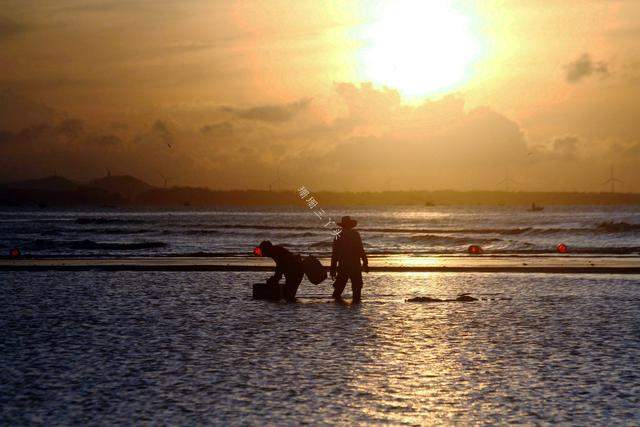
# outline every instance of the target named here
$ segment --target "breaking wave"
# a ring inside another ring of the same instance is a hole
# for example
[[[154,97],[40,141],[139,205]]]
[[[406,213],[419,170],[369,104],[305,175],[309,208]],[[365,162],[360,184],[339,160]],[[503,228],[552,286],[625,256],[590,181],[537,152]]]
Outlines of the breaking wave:
[[[605,221],[599,224],[596,228],[600,231],[608,232],[613,233],[636,232],[640,232],[640,224],[632,224],[624,222]]]
[[[152,221],[136,218],[120,218],[98,217],[80,217],[75,220],[76,224],[85,225],[89,224],[94,225],[108,225],[131,224],[137,224],[148,223]]]
[[[43,251],[57,249],[55,250],[65,249],[77,251],[78,250],[141,250],[163,248],[169,246],[163,242],[128,242],[124,243],[116,242],[96,242],[90,239],[71,241],[63,241],[44,239],[37,239],[25,245],[24,248],[32,251]]]
[[[424,235],[414,235],[409,238],[410,241],[416,243],[428,244],[440,246],[452,245],[481,244],[487,244],[501,242],[501,239],[493,238],[473,238],[461,236],[461,237],[441,235],[435,235],[428,234]]]

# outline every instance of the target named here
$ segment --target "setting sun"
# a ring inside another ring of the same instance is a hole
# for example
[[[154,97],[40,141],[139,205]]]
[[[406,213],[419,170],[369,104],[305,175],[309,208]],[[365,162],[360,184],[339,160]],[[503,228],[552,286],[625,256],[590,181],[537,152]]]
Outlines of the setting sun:
[[[363,78],[379,84],[399,89],[405,97],[416,98],[454,88],[465,81],[471,75],[471,67],[480,54],[480,44],[477,36],[472,33],[470,18],[462,13],[446,2],[427,2],[410,0],[395,2],[387,2],[377,11],[375,21],[362,30],[366,45],[361,51],[360,65]]]

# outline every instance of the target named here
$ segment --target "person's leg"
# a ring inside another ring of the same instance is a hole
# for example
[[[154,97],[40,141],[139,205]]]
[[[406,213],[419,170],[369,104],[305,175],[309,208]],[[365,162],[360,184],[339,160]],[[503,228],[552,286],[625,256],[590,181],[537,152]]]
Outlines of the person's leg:
[[[339,271],[333,285],[334,289],[334,291],[332,297],[335,299],[341,299],[342,292],[343,292],[346,285],[349,276],[342,272]]]
[[[352,299],[352,303],[361,303],[361,292],[363,284],[362,274],[360,270],[350,272],[350,277],[351,281],[353,298]]]
[[[302,280],[304,275],[303,271],[296,271],[285,275],[285,289],[284,294],[285,300],[290,302],[295,301],[297,291],[300,284]]]

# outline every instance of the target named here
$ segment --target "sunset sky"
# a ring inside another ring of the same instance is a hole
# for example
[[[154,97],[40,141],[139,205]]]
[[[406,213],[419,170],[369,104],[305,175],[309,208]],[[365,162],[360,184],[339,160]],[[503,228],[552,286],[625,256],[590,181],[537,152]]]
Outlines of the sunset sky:
[[[293,189],[304,185],[315,190],[503,189],[506,173],[512,180],[512,190],[604,191],[612,165],[624,191],[640,191],[640,4],[637,0],[411,1],[337,1],[75,0],[3,0],[0,17],[0,181],[60,174],[80,181],[107,174],[132,174],[159,186],[167,176],[169,185],[198,185],[216,188],[266,188]]]

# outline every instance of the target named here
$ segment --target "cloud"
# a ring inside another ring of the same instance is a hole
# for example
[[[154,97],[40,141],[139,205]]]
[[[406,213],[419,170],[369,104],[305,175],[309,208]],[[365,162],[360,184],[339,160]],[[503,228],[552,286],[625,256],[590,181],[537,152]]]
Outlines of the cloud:
[[[123,143],[122,139],[115,135],[111,134],[100,135],[94,136],[87,138],[87,142],[103,146],[109,146],[118,145]]]
[[[522,190],[533,189],[539,190],[577,188],[593,190],[594,175],[614,164],[622,177],[634,188],[639,148],[636,138],[601,139],[578,132],[542,140],[532,147],[518,123],[490,107],[468,107],[461,95],[451,95],[417,104],[404,104],[395,90],[364,84],[342,83],[335,86],[334,96],[323,98],[314,107],[314,114],[297,114],[307,108],[302,101],[257,107],[229,106],[223,112],[218,105],[201,104],[105,117],[96,122],[66,117],[35,122],[18,129],[0,128],[0,180],[5,176],[29,177],[45,175],[56,169],[72,178],[85,179],[94,177],[96,172],[109,169],[116,173],[130,173],[160,185],[158,172],[173,178],[172,184],[214,186],[218,188],[267,188],[269,177],[281,176],[282,188],[295,188],[304,184],[314,189],[359,190],[399,189],[498,189],[507,168]],[[281,116],[275,122],[271,116],[265,122],[264,107],[276,109]],[[290,115],[282,121],[283,111]],[[33,102],[35,110],[43,107]]]
[[[81,2],[77,4],[60,6],[57,10],[59,12],[69,12],[104,13],[125,14],[135,12],[142,13],[149,13],[149,11],[158,12],[162,12],[168,14],[176,11],[177,7],[183,2],[179,0],[149,1],[131,0],[107,0],[105,1]]]
[[[24,32],[27,30],[27,26],[25,24],[19,23],[9,19],[0,16],[0,41],[14,36]]]
[[[0,91],[0,129],[17,131],[23,128],[44,123],[49,123],[61,119],[62,115],[53,109],[43,104],[33,100],[27,97],[15,90],[6,88]]]
[[[230,107],[223,107],[221,110],[226,113],[230,113],[236,117],[242,119],[266,122],[285,122],[291,120],[302,111],[308,108],[312,98],[304,98],[298,101],[286,104],[276,105],[267,105],[242,109]]]
[[[7,130],[0,130],[0,144],[5,145],[12,145],[25,147],[32,144],[36,144],[42,147],[47,146],[51,147],[57,144],[62,144],[77,141],[80,137],[84,135],[82,141],[102,145],[113,145],[122,142],[120,138],[112,134],[105,134],[97,133],[87,135],[84,121],[76,118],[65,118],[58,122],[45,122],[27,126],[15,131]]]
[[[224,137],[231,136],[234,131],[234,127],[232,123],[226,121],[218,123],[206,125],[201,128],[201,133],[208,136],[215,137]]]
[[[171,133],[168,126],[167,122],[161,120],[157,120],[153,123],[152,128],[152,130],[157,133],[163,135],[170,135]]]
[[[588,53],[585,53],[575,60],[569,63],[565,66],[566,76],[566,80],[570,83],[576,83],[587,77],[594,75],[598,75],[603,78],[608,77],[609,75],[608,64],[602,61],[594,62]]]
[[[75,138],[79,136],[83,132],[84,128],[84,124],[82,120],[76,119],[66,119],[58,125],[58,132],[66,136],[71,138]]]
[[[339,83],[335,85],[335,90],[347,107],[349,114],[349,119],[356,122],[374,119],[388,119],[395,115],[401,110],[402,104],[401,96],[397,90],[388,88],[377,89],[370,83],[363,83],[359,86],[352,83]],[[371,116],[375,113],[375,117]]]
[[[168,122],[161,120],[156,120],[153,124],[151,130],[151,134],[159,138],[162,142],[170,147],[174,144],[175,140],[173,133],[170,129]]]
[[[25,144],[38,142],[49,143],[58,139],[76,139],[83,131],[83,121],[75,119],[66,119],[59,123],[41,123],[25,127],[17,131],[13,132],[9,130],[2,130],[0,139],[2,143],[18,143]]]
[[[575,160],[577,153],[579,141],[578,137],[572,136],[567,136],[565,137],[555,138],[552,142],[552,148],[554,156],[557,158],[568,161],[571,160]]]
[[[625,153],[625,157],[629,158],[640,159],[640,143],[637,143],[627,149]]]
[[[0,145],[6,144],[11,142],[13,140],[14,136],[14,134],[12,132],[8,131],[4,131],[0,130]]]

